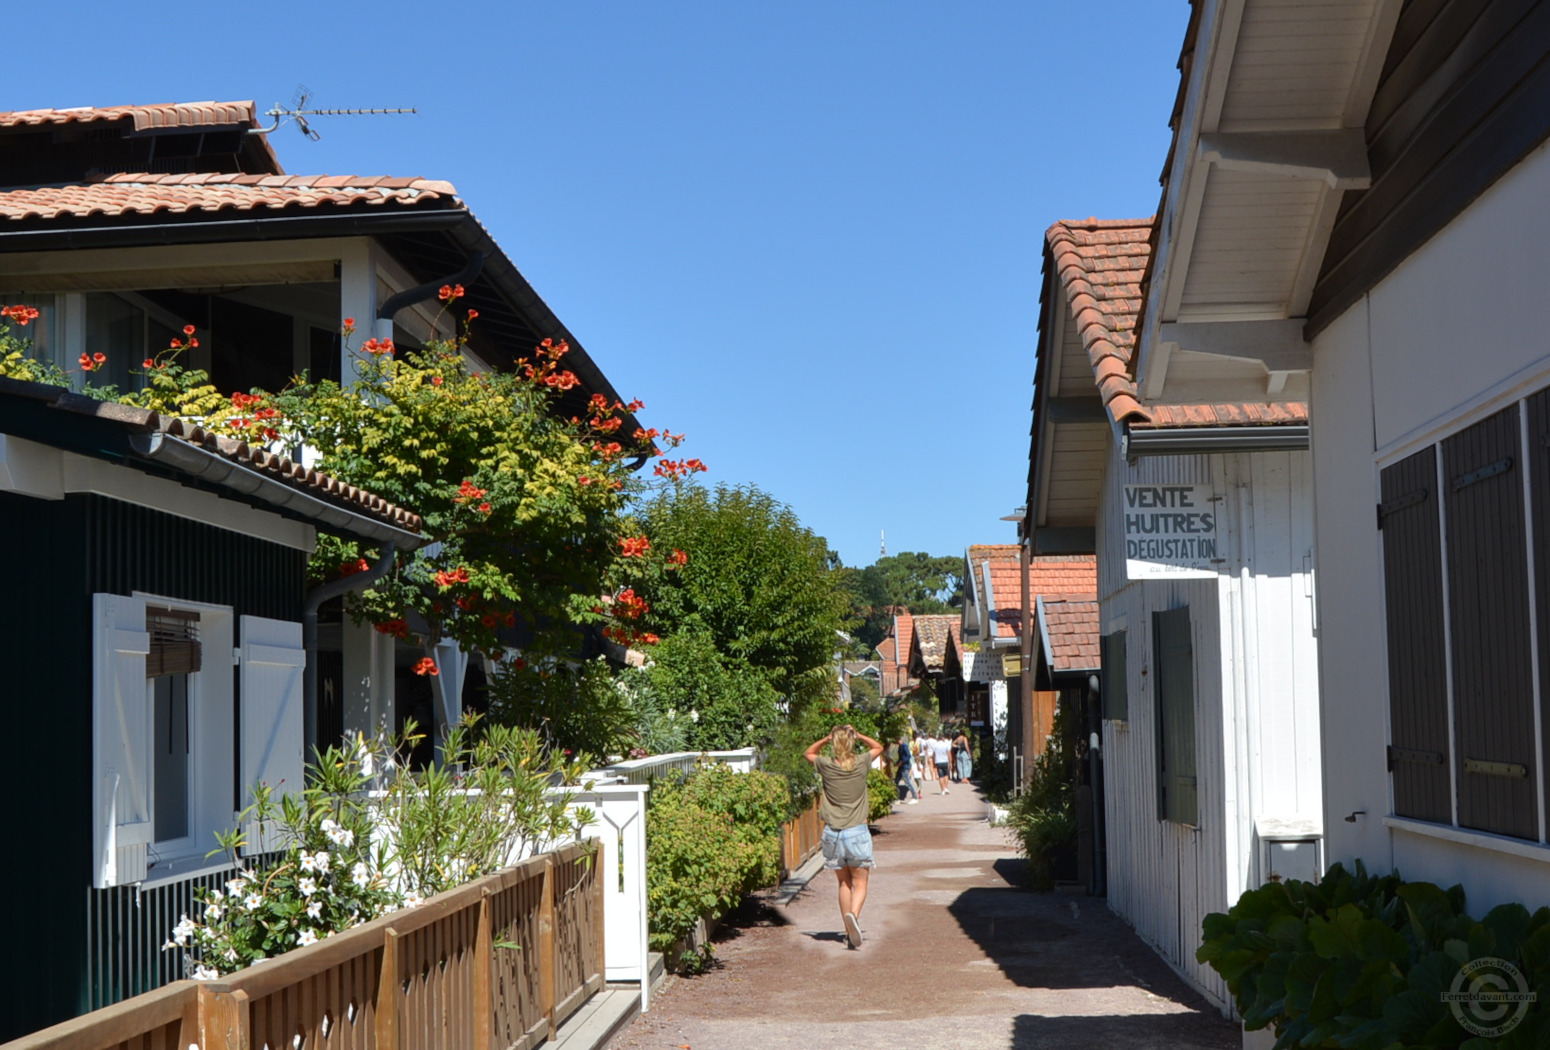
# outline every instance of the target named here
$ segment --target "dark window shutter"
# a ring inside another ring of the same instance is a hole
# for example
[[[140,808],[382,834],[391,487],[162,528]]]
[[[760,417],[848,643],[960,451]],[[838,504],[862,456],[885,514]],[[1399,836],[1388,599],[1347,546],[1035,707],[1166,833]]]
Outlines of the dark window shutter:
[[[146,678],[155,678],[169,675],[194,673],[201,670],[202,654],[198,633],[199,613],[156,607],[146,607],[146,628],[150,635],[150,649],[146,663]]]
[[[1538,647],[1541,684],[1542,736],[1541,755],[1550,755],[1550,389],[1534,396],[1527,401],[1528,462],[1533,528],[1532,541],[1535,561],[1534,598],[1538,614],[1536,643]],[[1550,793],[1550,769],[1540,773],[1545,779],[1546,790]]]
[[[1382,502],[1379,509],[1383,546],[1391,737],[1388,759],[1393,778],[1394,806],[1397,815],[1447,824],[1453,820],[1448,761],[1447,693],[1441,547],[1436,448],[1430,447],[1382,470],[1380,479]]]
[[[1163,819],[1189,825],[1198,825],[1198,800],[1196,772],[1193,660],[1189,608],[1185,607],[1153,614],[1156,681],[1157,754],[1158,758],[1160,815]]]
[[[1529,608],[1519,410],[1513,405],[1443,442],[1449,624],[1452,637],[1458,825],[1526,839],[1538,839],[1537,778]]]
[[[1128,720],[1126,649],[1126,632],[1122,630],[1101,637],[1102,698],[1103,718],[1109,720]]]

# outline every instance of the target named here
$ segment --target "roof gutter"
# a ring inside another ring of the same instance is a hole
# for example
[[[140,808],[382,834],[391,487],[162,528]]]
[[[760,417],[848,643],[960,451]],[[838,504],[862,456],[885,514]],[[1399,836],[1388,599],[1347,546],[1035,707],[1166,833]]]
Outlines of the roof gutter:
[[[470,217],[464,209],[445,208],[405,214],[394,212],[262,216],[237,219],[107,225],[58,229],[0,230],[0,252],[8,252],[212,243],[234,240],[282,240],[299,238],[424,232],[451,229]]]
[[[441,288],[452,285],[460,286],[473,283],[483,268],[486,255],[482,250],[471,253],[467,265],[460,271],[443,279],[430,281],[391,296],[380,305],[376,315],[378,320],[391,322],[398,312],[405,308],[430,299],[439,294]]]
[[[1121,440],[1121,455],[1127,462],[1150,456],[1272,451],[1303,451],[1310,448],[1310,429],[1308,424],[1288,424],[1188,428],[1127,429]]]
[[[129,444],[136,455],[171,467],[183,473],[286,510],[310,520],[379,544],[392,544],[402,549],[412,549],[422,545],[423,539],[417,534],[325,501],[201,447],[159,432],[129,435]]]

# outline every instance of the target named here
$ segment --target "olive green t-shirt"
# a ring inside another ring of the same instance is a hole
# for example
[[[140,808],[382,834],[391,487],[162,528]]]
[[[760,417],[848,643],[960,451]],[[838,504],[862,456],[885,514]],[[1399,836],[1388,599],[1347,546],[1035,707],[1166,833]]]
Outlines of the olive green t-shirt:
[[[869,812],[867,782],[868,763],[866,755],[858,754],[851,769],[842,769],[831,756],[818,755],[815,765],[822,784],[823,796],[818,815],[831,830],[839,831],[866,824]]]

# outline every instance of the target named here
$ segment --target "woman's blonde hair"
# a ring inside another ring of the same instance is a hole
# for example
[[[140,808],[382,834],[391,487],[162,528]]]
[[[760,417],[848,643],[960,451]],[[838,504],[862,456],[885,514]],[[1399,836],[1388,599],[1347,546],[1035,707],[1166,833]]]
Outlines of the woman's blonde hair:
[[[856,751],[857,735],[855,730],[847,725],[840,725],[833,730],[830,743],[834,760],[841,769],[848,770],[853,769],[856,759]]]

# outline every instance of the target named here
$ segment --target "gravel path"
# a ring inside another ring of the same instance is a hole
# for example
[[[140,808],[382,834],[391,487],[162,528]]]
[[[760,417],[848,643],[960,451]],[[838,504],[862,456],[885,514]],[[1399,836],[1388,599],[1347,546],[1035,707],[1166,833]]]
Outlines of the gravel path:
[[[608,1050],[855,1050],[929,1047],[933,1050],[1122,1050],[1239,1048],[1239,1030],[1185,984],[1099,900],[1022,890],[1022,865],[1003,830],[987,826],[979,794],[963,784],[944,797],[929,792],[918,806],[895,806],[895,813],[874,828],[877,863],[861,922],[867,941],[858,952],[845,948],[832,875],[822,871],[786,908],[755,900],[730,917],[717,936],[718,963],[709,973],[689,978],[669,977],[643,1014],[609,1044]]]

